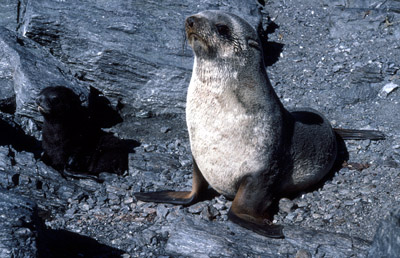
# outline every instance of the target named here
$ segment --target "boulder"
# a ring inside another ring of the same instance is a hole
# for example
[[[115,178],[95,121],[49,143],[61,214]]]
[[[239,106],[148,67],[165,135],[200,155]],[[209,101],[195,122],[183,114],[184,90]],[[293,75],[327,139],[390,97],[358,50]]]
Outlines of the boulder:
[[[0,257],[36,257],[38,252],[38,244],[37,240],[38,234],[38,226],[37,207],[34,202],[11,193],[7,190],[0,189]]]
[[[184,1],[167,1],[159,5],[152,2],[142,1],[121,2],[117,1],[100,1],[90,0],[83,3],[79,1],[58,1],[44,0],[34,1],[22,1],[19,13],[22,21],[18,30],[21,35],[35,40],[72,69],[74,75],[84,84],[90,84],[103,92],[115,105],[119,102],[132,106],[137,110],[145,109],[153,111],[157,114],[164,113],[184,113],[187,86],[190,79],[193,59],[191,49],[187,48],[184,32],[184,20],[186,16],[207,9],[221,9],[237,13],[254,24],[258,23],[257,6],[254,1],[220,1],[218,4],[211,0],[198,2]]]
[[[35,42],[3,27],[0,27],[0,85],[2,94],[0,97],[0,108],[7,109],[15,98],[15,108],[16,114],[28,117],[39,121],[41,120],[35,100],[39,92],[45,87],[57,85],[62,85],[72,89],[81,96],[83,101],[86,100],[90,90],[78,84],[76,79],[72,76],[67,66],[58,60],[45,49]]]
[[[392,258],[399,257],[400,251],[400,208],[396,208],[396,209],[389,213],[389,215],[382,221],[377,230],[370,250],[369,249],[368,257],[381,257]]]

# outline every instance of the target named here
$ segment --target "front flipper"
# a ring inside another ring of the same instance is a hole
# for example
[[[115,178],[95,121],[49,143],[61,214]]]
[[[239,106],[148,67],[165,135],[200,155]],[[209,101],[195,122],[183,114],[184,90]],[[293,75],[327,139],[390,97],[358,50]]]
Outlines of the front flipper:
[[[228,213],[228,218],[233,222],[243,227],[261,235],[272,238],[284,238],[283,231],[283,226],[279,225],[275,225],[273,224],[268,220],[266,220],[258,222],[254,221],[249,221],[253,218],[245,218],[247,217],[241,218],[241,217],[230,210]],[[250,220],[245,220],[248,219]]]
[[[269,210],[274,192],[270,192],[273,185],[269,182],[262,179],[249,176],[244,178],[240,185],[239,189],[233,201],[231,208],[228,213],[228,218],[233,222],[247,229],[267,237],[274,238],[284,238],[283,230],[283,226],[272,224],[271,219],[272,217],[268,210]]]
[[[194,159],[193,160],[193,175],[192,190],[191,192],[187,191],[167,191],[151,192],[143,193],[139,192],[134,194],[137,200],[139,200],[147,202],[168,203],[180,205],[190,205],[196,202],[205,194],[208,184],[201,173]]]

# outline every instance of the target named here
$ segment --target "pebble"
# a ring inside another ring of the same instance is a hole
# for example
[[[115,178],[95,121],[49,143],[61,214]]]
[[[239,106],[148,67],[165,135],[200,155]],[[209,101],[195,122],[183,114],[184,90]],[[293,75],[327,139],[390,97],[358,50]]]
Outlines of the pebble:
[[[282,198],[279,202],[279,209],[283,212],[290,213],[294,207],[294,202],[287,198]]]
[[[398,88],[400,86],[392,82],[389,83],[385,84],[383,88],[381,90],[381,94],[386,97],[392,92]]]
[[[312,258],[312,257],[311,253],[307,250],[303,249],[301,249],[297,251],[295,257],[296,258]]]
[[[192,205],[188,207],[188,211],[191,213],[195,214],[199,214],[207,205],[203,202],[199,202],[201,203],[197,203]]]
[[[166,133],[170,131],[172,129],[169,127],[161,127],[160,132],[162,133]]]

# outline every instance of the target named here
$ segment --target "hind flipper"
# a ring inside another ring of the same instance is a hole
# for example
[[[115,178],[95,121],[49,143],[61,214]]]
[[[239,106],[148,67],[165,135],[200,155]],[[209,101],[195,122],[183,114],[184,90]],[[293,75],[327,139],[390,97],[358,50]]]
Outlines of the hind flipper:
[[[366,139],[373,140],[383,140],[385,139],[385,135],[381,132],[376,130],[358,130],[350,129],[334,128],[335,133],[337,133],[342,139],[347,140],[362,140]]]

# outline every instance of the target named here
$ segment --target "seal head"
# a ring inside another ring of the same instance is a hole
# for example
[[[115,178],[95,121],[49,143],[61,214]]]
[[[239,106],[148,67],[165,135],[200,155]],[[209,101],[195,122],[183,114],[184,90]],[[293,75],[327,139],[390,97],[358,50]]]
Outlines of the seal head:
[[[205,11],[198,14],[191,16],[186,19],[185,25],[187,37],[192,48],[195,53],[196,57],[207,59],[240,57],[250,47],[260,50],[260,44],[255,30],[246,22],[239,17],[233,14],[226,15],[226,14],[219,11]],[[244,55],[248,56],[248,53]]]

